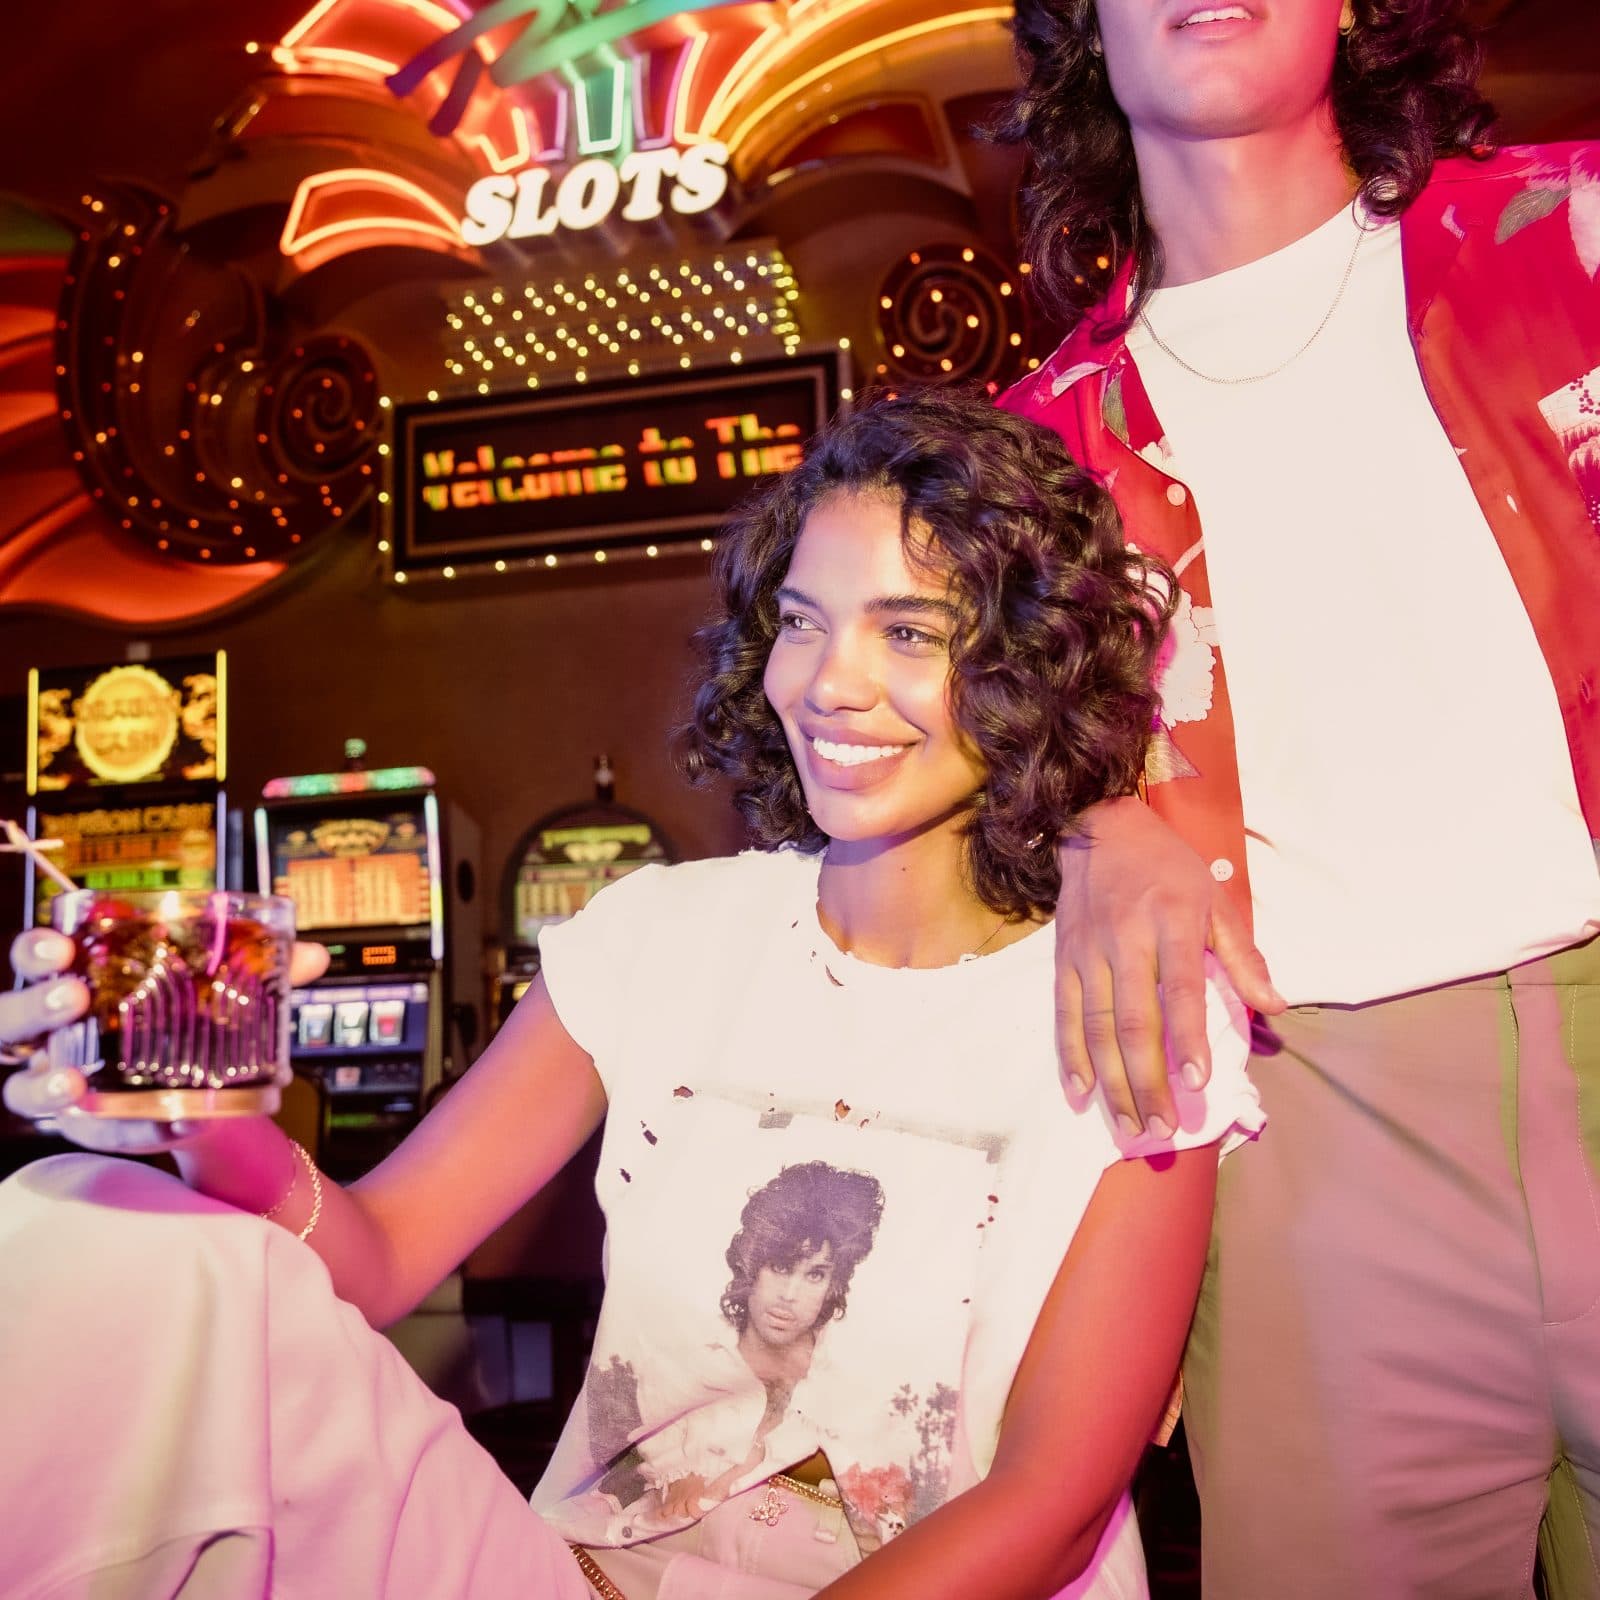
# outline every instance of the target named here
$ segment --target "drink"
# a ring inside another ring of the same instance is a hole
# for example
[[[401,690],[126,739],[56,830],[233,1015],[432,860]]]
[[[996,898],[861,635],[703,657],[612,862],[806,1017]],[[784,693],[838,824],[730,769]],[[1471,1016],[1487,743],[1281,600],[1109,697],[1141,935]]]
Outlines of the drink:
[[[269,1114],[279,1107],[279,1082],[288,1075],[289,967],[293,938],[293,903],[278,897],[197,891],[112,892],[81,890],[59,895],[52,905],[54,927],[75,939],[74,971],[90,988],[91,1004],[85,1019],[50,1036],[51,1067],[75,1066],[86,1074],[90,1091],[78,1108],[88,1114],[164,1121],[234,1115]]]

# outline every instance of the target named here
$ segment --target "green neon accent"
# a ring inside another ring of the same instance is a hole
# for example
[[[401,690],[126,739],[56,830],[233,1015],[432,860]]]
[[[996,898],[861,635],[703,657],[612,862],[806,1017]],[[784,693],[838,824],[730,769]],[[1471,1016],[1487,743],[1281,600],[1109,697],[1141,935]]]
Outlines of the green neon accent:
[[[490,67],[490,79],[501,88],[510,87],[581,60],[630,35],[676,16],[725,7],[736,0],[639,0],[599,16],[592,13],[599,0],[574,0],[573,8],[586,16],[584,21],[556,33],[565,13],[559,6],[546,6],[547,15],[533,17],[518,38]],[[489,6],[495,20],[486,25],[492,28],[512,19],[524,9],[524,3]],[[473,23],[482,23],[487,13],[479,13]],[[525,9],[536,10],[535,4],[526,2]]]
[[[580,156],[595,156],[618,151],[623,141],[624,114],[629,105],[623,65],[613,59],[613,63],[581,76],[568,65],[561,69],[571,84],[577,127],[577,149]],[[606,130],[597,135],[596,127]]]

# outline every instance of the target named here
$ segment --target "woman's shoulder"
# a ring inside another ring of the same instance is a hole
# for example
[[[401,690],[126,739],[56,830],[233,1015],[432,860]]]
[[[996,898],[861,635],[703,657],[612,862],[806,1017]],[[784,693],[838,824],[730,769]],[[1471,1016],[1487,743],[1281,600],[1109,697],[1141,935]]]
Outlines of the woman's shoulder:
[[[604,916],[624,915],[670,921],[685,930],[710,923],[725,927],[740,925],[814,900],[818,865],[817,857],[789,848],[770,851],[748,850],[738,854],[695,859],[670,864],[654,863],[636,869],[605,887],[590,904]]]

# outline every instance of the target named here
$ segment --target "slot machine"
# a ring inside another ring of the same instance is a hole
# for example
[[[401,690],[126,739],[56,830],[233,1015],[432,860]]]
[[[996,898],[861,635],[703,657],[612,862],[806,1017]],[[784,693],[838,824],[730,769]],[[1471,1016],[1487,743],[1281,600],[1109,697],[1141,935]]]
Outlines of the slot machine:
[[[501,885],[501,924],[505,937],[491,984],[491,1020],[498,1030],[539,971],[538,942],[541,929],[574,915],[604,885],[652,862],[668,862],[676,859],[668,839],[649,817],[614,801],[612,769],[604,755],[596,762],[595,799],[551,812],[528,828],[513,849]]]
[[[316,1087],[318,1098],[317,1159],[330,1175],[344,1180],[374,1166],[415,1125],[444,1084],[464,1069],[476,1041],[481,931],[476,885],[477,831],[462,812],[441,802],[432,772],[419,766],[285,777],[267,783],[254,819],[260,885],[295,902],[297,934],[327,946],[331,961],[324,977],[294,994],[290,1057],[296,1072]]]
[[[51,861],[83,888],[105,891],[239,888],[244,847],[241,820],[231,812],[224,786],[227,773],[227,659],[224,651],[171,659],[30,671],[27,700],[27,832],[32,839],[49,843]],[[48,925],[58,885],[29,859],[25,869],[26,922]]]

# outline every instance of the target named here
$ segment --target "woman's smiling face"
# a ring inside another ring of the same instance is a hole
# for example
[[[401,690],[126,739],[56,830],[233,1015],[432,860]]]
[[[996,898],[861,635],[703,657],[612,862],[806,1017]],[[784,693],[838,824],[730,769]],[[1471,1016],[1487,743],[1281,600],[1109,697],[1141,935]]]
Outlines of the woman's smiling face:
[[[814,506],[806,519],[778,594],[779,631],[767,661],[763,690],[782,723],[813,820],[830,838],[853,843],[894,842],[967,814],[984,782],[984,768],[951,711],[949,644],[961,621],[960,609],[940,565],[908,562],[898,502],[888,494],[841,492]]]

